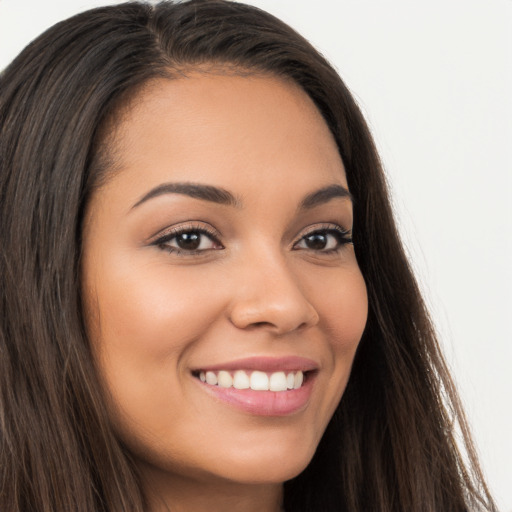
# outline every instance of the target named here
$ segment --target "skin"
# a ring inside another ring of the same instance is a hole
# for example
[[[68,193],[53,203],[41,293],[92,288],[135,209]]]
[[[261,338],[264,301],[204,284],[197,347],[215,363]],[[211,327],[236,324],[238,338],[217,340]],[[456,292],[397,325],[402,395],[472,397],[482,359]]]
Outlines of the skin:
[[[345,388],[367,317],[367,291],[351,243],[341,243],[327,229],[352,227],[352,204],[349,197],[334,197],[308,209],[298,209],[305,196],[333,183],[347,188],[344,167],[328,127],[309,97],[294,84],[268,76],[235,76],[198,73],[178,80],[160,80],[149,83],[125,111],[112,140],[117,168],[105,185],[94,193],[87,210],[84,233],[82,277],[89,337],[111,402],[112,419],[118,433],[139,464],[153,511],[270,511],[280,510],[282,482],[299,474],[309,462]],[[251,356],[293,356],[310,358],[319,365],[309,402],[296,413],[278,417],[251,414],[211,397],[191,370]],[[228,191],[237,198],[237,204],[220,204],[179,193],[163,193],[140,202],[155,186],[179,182],[212,185]],[[180,241],[175,238],[162,243],[154,242],[175,227],[204,228],[215,232],[215,241],[202,234],[198,250],[174,252]],[[326,248],[312,248],[303,236],[320,229]]]

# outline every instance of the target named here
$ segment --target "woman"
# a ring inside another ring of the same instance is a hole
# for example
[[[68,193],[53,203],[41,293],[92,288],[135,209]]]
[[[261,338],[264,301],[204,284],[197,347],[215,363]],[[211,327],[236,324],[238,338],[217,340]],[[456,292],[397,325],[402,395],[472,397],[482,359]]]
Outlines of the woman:
[[[151,6],[133,3],[89,11],[56,25],[31,44],[2,74],[0,107],[1,281],[1,509],[16,511],[159,511],[163,510],[410,511],[495,510],[479,469],[461,408],[396,232],[379,160],[365,122],[347,89],[327,62],[300,36],[268,14],[242,4],[213,0]],[[454,439],[460,432],[466,453],[462,456]]]

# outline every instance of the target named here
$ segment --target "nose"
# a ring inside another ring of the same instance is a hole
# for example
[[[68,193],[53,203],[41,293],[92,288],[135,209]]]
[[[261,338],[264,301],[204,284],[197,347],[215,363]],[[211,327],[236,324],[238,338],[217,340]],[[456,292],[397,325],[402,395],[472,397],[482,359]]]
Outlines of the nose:
[[[256,261],[246,261],[238,273],[235,283],[236,291],[229,313],[232,324],[241,329],[260,328],[268,329],[275,334],[280,335],[316,325],[319,320],[318,312],[308,300],[301,286],[300,280],[288,267],[282,258],[269,257]]]

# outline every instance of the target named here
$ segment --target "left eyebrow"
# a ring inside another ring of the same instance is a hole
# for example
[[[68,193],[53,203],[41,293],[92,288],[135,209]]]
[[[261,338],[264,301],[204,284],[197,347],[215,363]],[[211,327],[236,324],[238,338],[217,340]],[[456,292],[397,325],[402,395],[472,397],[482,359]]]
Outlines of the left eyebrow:
[[[133,205],[132,209],[149,200],[162,195],[169,194],[179,194],[202,200],[225,205],[240,207],[240,200],[228,191],[219,187],[204,184],[186,183],[164,183],[152,189]]]
[[[346,198],[353,202],[353,198],[348,189],[341,185],[337,184],[333,184],[322,188],[308,195],[304,198],[299,206],[299,210],[307,210],[326,203],[335,198]]]

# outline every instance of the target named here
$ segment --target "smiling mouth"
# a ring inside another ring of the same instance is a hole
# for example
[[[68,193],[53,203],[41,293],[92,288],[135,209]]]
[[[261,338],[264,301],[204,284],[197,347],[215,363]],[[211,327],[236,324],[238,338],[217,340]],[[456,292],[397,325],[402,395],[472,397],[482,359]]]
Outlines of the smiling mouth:
[[[225,370],[213,371],[196,371],[193,375],[205,384],[222,388],[233,388],[239,390],[268,391],[281,392],[300,389],[305,383],[311,371],[289,371],[265,372],[257,370],[249,371],[242,370],[230,371]]]

